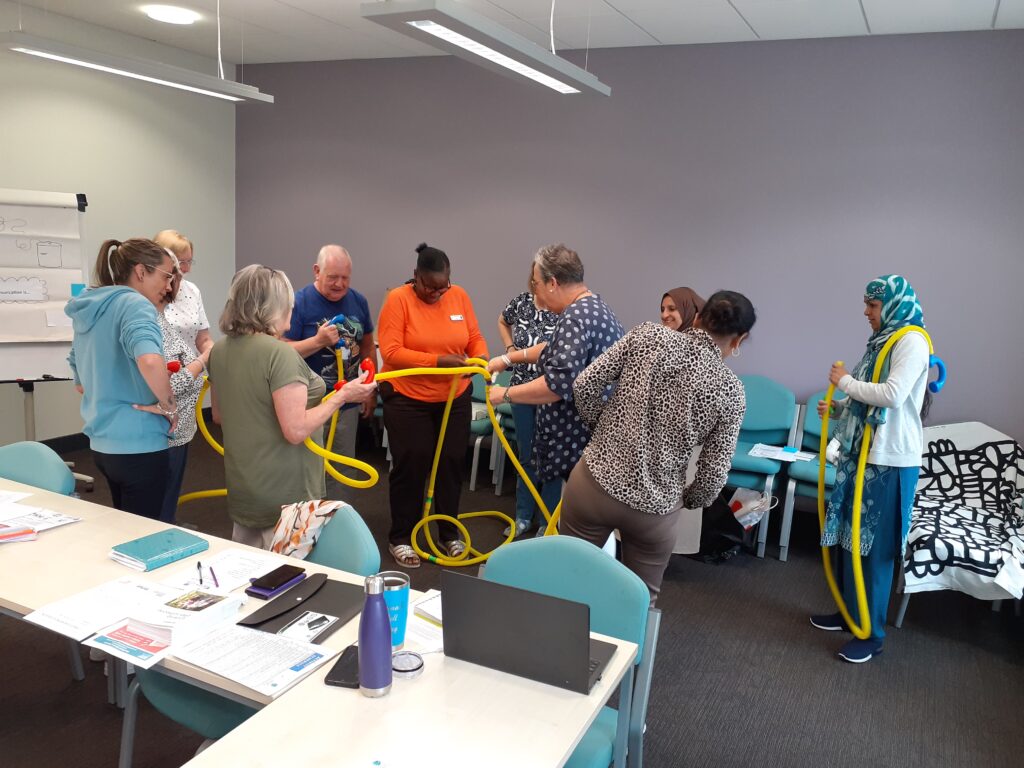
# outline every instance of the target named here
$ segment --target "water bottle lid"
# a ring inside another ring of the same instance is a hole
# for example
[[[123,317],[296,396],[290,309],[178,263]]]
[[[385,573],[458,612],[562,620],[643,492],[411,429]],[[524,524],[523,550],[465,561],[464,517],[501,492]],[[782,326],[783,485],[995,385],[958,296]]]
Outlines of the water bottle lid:
[[[372,575],[365,578],[365,593],[368,595],[382,594],[384,590],[384,579],[378,575]]]

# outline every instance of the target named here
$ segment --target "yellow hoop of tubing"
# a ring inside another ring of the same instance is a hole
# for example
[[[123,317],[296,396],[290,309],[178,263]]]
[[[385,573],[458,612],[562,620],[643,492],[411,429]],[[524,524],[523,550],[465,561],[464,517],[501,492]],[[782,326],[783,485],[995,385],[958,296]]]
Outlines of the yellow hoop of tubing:
[[[863,620],[862,626],[856,623],[849,612],[834,577],[828,546],[822,546],[822,557],[827,582],[834,600],[843,618],[855,637],[865,640],[870,636],[871,626],[860,549],[863,482],[873,429],[870,424],[865,424],[855,479],[851,525],[852,533],[852,561],[858,611]],[[835,385],[830,384],[826,393],[826,407],[822,419],[818,479],[818,507],[819,525],[823,535],[825,527],[825,455],[828,438],[829,417]],[[930,354],[934,352],[932,341],[926,330],[918,326],[906,326],[893,333],[879,352],[873,371],[871,382],[878,383],[884,363],[894,344],[906,334],[914,332],[922,334],[928,342]]]
[[[462,513],[456,518],[447,515],[431,514],[437,470],[450,412],[459,378],[464,375],[482,375],[485,382],[485,399],[488,416],[494,430],[519,475],[524,481],[547,522],[545,535],[557,535],[557,521],[561,506],[560,502],[553,513],[548,510],[536,488],[525,471],[505,436],[489,396],[491,374],[487,369],[487,361],[477,358],[469,358],[467,366],[456,368],[412,368],[375,374],[375,381],[383,381],[413,375],[439,375],[450,376],[452,381],[436,448],[424,506],[424,515],[412,531],[412,546],[420,557],[443,566],[469,566],[485,561],[491,554],[481,552],[472,546],[471,537],[462,520],[480,517],[497,517],[509,524],[511,530],[503,544],[514,540],[515,522],[506,514],[497,510]],[[321,447],[310,438],[305,439],[305,446],[324,460],[325,470],[339,482],[357,488],[370,488],[379,481],[379,474],[373,466],[365,462],[333,452],[332,448],[337,429],[338,411],[332,415],[325,447]],[[444,555],[432,538],[428,524],[432,519],[452,521],[464,538],[466,548],[458,557]],[[224,449],[209,432],[202,411],[202,406],[209,383],[206,379],[196,406],[197,424],[207,442],[223,457]],[[227,496],[226,488],[190,493],[179,497],[179,505],[194,499]],[[364,480],[346,477],[334,466],[334,462],[359,470],[367,476]],[[417,535],[421,529],[425,530],[429,552],[422,549],[417,542]],[[325,401],[336,394],[332,391],[325,396]],[[340,352],[336,352],[341,370]]]

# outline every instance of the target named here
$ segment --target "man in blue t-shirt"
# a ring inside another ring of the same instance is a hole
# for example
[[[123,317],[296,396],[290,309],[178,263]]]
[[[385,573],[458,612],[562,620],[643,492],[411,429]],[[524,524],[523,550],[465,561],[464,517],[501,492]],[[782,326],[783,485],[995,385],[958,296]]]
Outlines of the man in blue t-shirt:
[[[314,281],[296,292],[290,327],[284,339],[298,351],[313,371],[322,375],[329,389],[339,379],[334,349],[340,340],[345,381],[358,378],[360,363],[365,356],[376,362],[376,353],[373,335],[374,328],[367,301],[363,295],[349,287],[353,262],[348,252],[340,246],[331,244],[321,247],[313,269]],[[345,405],[339,415],[339,431],[336,437],[334,451],[347,456],[354,456],[359,408],[366,419],[372,414],[377,402],[372,398],[363,403]],[[328,496],[337,498],[338,485],[328,476]],[[345,315],[345,322],[337,324],[326,323],[339,315]],[[347,475],[346,467],[340,469]]]

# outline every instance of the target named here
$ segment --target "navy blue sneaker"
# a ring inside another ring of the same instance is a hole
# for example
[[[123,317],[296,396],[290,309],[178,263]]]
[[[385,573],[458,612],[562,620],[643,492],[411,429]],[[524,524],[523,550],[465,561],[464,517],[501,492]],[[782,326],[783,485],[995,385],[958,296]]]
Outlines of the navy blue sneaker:
[[[882,654],[882,640],[874,638],[869,638],[864,640],[856,639],[850,641],[843,646],[837,653],[840,658],[848,662],[857,664],[869,661],[875,656]]]
[[[812,615],[809,622],[816,628],[826,631],[850,631],[839,612],[831,614],[825,615]]]

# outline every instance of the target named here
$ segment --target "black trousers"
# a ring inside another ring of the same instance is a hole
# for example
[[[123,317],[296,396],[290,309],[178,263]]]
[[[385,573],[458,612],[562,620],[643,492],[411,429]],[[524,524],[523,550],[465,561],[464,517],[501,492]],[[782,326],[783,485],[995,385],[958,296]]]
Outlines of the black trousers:
[[[113,506],[117,509],[153,519],[159,519],[169,479],[169,450],[138,454],[108,454],[92,451],[96,464],[106,479],[110,488]]]
[[[383,405],[383,417],[393,461],[393,467],[389,476],[389,496],[391,515],[390,544],[409,544],[413,528],[422,516],[426,484],[429,478],[446,402],[424,402],[400,395],[385,381],[380,388]],[[453,403],[439,462],[432,513],[454,516],[458,514],[463,472],[472,412],[472,388],[468,387]],[[438,543],[459,538],[457,528],[449,522],[438,521]]]

